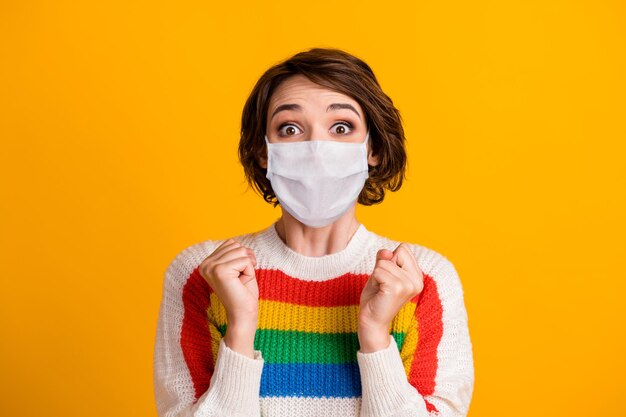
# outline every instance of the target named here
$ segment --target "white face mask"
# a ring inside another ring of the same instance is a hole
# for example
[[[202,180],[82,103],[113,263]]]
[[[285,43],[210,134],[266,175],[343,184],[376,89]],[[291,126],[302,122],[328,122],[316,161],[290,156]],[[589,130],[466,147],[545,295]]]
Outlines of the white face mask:
[[[270,180],[274,192],[281,206],[301,222],[311,227],[323,227],[337,220],[356,202],[368,176],[367,146],[369,135],[369,129],[365,138],[361,143],[343,142],[331,140],[309,140],[294,142],[271,143],[265,135],[268,153],[266,178]]]

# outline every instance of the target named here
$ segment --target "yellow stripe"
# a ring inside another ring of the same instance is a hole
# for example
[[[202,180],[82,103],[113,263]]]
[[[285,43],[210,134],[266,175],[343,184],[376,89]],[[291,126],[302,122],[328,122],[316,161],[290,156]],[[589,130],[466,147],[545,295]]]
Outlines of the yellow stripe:
[[[217,360],[219,345],[222,338],[223,337],[218,328],[214,325],[215,321],[215,317],[213,313],[214,310],[209,307],[208,312],[207,310],[208,315],[208,319],[210,324],[209,326],[211,341],[212,354],[213,364],[215,364]]]
[[[417,321],[413,315],[410,322],[407,333],[406,333],[402,348],[400,351],[400,355],[404,366],[405,372],[408,378],[411,367],[416,349],[417,349],[418,337],[419,329]]]
[[[283,302],[267,300],[259,300],[259,318],[258,329],[269,329],[324,333],[357,333],[359,305],[324,307],[315,307],[299,305]],[[413,321],[416,304],[410,300],[400,310],[391,323],[390,331],[406,332]],[[227,323],[226,311],[223,305],[215,293],[211,293],[210,300],[213,311],[213,317],[218,327]]]

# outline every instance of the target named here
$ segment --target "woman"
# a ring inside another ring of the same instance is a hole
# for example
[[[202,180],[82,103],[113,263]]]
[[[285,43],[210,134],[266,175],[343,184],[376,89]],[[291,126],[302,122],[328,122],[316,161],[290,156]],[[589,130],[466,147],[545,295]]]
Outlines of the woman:
[[[297,54],[269,69],[258,81],[244,107],[239,154],[248,182],[269,202],[281,206],[282,216],[264,229],[225,240],[209,240],[189,246],[177,255],[166,271],[155,346],[155,392],[158,416],[354,416],[371,417],[466,416],[474,386],[473,359],[462,286],[453,264],[442,255],[421,245],[391,240],[370,231],[354,217],[356,202],[367,205],[383,202],[385,189],[396,190],[401,186],[406,163],[401,115],[380,87],[369,65],[342,50],[314,48]]]

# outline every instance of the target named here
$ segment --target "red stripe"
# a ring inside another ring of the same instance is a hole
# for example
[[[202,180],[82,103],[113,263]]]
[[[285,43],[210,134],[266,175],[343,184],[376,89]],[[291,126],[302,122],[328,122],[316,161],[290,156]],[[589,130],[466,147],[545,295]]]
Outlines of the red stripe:
[[[324,281],[307,281],[290,276],[279,270],[273,269],[257,269],[256,276],[259,287],[259,298],[265,300],[277,301],[300,305],[323,307],[354,305],[359,305],[361,293],[370,274],[359,274],[349,273]]]
[[[184,312],[182,323],[180,342],[184,358],[190,373],[195,392],[195,401],[208,390],[214,369],[212,350],[211,335],[208,325],[207,312],[210,305],[210,300],[209,296],[212,290],[206,281],[199,273],[197,267],[190,275],[183,288],[182,293]]]
[[[424,399],[426,406],[428,412],[439,412],[437,408],[431,403]]]
[[[432,395],[435,387],[435,380],[438,364],[437,349],[443,333],[443,327],[442,316],[443,310],[436,283],[431,276],[424,274],[424,287],[422,291],[418,296],[417,306],[415,314],[418,325],[418,344],[414,356],[409,374],[408,380],[423,396]],[[425,400],[428,411],[438,411],[434,405]]]

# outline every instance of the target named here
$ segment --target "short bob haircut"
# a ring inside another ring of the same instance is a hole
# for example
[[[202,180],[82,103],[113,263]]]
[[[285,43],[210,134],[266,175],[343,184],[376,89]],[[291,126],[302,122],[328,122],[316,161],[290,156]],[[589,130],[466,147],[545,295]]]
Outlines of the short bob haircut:
[[[378,156],[378,165],[374,166],[369,165],[368,172],[369,176],[358,198],[358,203],[369,206],[383,202],[386,189],[396,191],[401,188],[407,165],[404,131],[400,114],[389,97],[383,92],[371,68],[362,60],[342,50],[331,48],[313,48],[307,51],[300,52],[268,69],[258,80],[244,106],[242,114],[241,133],[238,151],[239,159],[243,166],[247,182],[256,191],[262,194],[265,201],[276,207],[279,203],[266,176],[267,169],[260,166],[259,160],[268,158],[265,140],[268,105],[273,92],[281,82],[294,75],[300,74],[317,84],[346,95],[357,101],[363,110],[368,124],[372,154]]]

